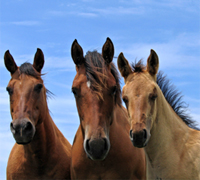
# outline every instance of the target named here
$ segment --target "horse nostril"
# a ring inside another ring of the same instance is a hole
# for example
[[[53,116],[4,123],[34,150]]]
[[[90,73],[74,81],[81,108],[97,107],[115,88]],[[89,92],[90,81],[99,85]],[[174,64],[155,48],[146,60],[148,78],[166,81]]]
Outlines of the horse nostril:
[[[85,145],[86,151],[90,151],[90,148],[89,143],[90,139],[87,139]]]
[[[110,147],[110,143],[108,139],[106,138],[100,138],[98,139],[87,139],[84,144],[84,148],[86,152],[86,153],[90,159],[95,160],[103,160],[106,156],[109,151]]]
[[[134,131],[130,130],[130,138],[133,139],[133,132]]]
[[[32,122],[27,122],[27,124],[25,126],[24,130],[27,131],[31,131],[33,128],[32,124],[30,123]]]
[[[146,141],[147,137],[147,133],[146,129],[143,129],[143,137]]]
[[[11,121],[10,126],[10,128],[12,133],[15,134],[16,131],[15,130],[13,123]]]

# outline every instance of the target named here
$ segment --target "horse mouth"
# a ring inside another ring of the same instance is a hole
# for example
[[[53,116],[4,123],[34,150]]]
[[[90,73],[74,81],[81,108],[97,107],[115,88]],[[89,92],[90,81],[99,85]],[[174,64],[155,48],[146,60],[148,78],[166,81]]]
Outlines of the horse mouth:
[[[16,139],[16,143],[20,145],[26,145],[30,143],[31,141],[32,140],[26,141],[28,142],[18,141]]]
[[[33,134],[31,134],[27,136],[18,136],[13,134],[15,140],[17,144],[21,145],[25,145],[29,144],[32,140],[34,136],[34,132]]]

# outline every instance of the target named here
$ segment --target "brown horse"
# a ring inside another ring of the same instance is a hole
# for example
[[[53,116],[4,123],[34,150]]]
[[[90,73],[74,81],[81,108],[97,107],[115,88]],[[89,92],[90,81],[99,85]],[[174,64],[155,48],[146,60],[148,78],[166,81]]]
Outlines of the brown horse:
[[[6,51],[4,57],[6,69],[11,73],[11,79],[8,84],[7,89],[10,96],[10,108],[12,120],[10,128],[16,142],[10,154],[7,166],[7,179],[70,179],[71,145],[55,125],[49,113],[46,97],[49,91],[45,88],[41,76],[41,70],[44,64],[44,57],[43,52],[38,48],[35,56],[33,66],[29,63],[25,63],[18,67],[9,51]]]
[[[129,137],[129,132],[130,126],[128,120],[128,115],[126,109],[122,106],[121,97],[121,93],[118,73],[112,61],[114,54],[114,47],[112,42],[108,37],[102,49],[102,55],[96,51],[90,52],[84,57],[82,48],[75,39],[72,45],[71,52],[72,58],[76,66],[77,73],[74,79],[72,87],[72,91],[74,94],[76,101],[77,108],[80,120],[80,125],[77,131],[72,148],[72,156],[71,171],[72,179],[145,179],[145,155],[143,149],[140,149],[133,147]]]
[[[146,68],[140,61],[131,67],[121,52],[118,58],[118,67],[125,80],[125,85],[122,91],[122,97],[128,110],[131,126],[130,137],[134,146],[141,148],[144,147],[147,159],[147,179],[200,179],[200,131],[194,129],[194,123],[185,112],[185,107],[180,95],[173,87],[162,73],[158,73],[159,61],[158,57],[155,51],[151,50],[150,56],[148,58]]]

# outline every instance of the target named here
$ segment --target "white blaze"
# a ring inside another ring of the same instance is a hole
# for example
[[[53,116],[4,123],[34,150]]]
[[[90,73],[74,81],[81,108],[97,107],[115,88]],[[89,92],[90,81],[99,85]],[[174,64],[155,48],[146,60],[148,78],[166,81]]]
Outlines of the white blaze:
[[[87,81],[87,87],[90,88],[91,84],[91,82],[89,81]]]

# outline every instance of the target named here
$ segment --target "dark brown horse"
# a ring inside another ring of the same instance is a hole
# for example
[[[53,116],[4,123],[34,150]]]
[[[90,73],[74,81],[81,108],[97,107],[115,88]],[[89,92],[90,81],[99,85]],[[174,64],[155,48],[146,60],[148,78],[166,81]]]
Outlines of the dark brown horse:
[[[7,179],[47,179],[70,179],[71,145],[55,125],[49,113],[46,99],[48,91],[45,87],[41,75],[41,70],[44,64],[44,57],[43,52],[38,48],[35,56],[33,66],[29,63],[25,63],[18,67],[9,51],[6,51],[4,57],[6,69],[11,73],[11,79],[8,84],[7,89],[10,96],[10,108],[12,120],[10,127],[16,142],[10,154],[7,166]]]
[[[134,148],[129,137],[129,132],[130,126],[128,120],[128,115],[126,109],[122,106],[121,97],[121,93],[118,73],[112,61],[114,54],[114,47],[112,42],[108,37],[102,49],[102,55],[95,51],[93,52],[88,52],[84,58],[83,51],[76,39],[72,45],[71,52],[72,58],[76,66],[77,73],[74,79],[72,87],[72,91],[74,94],[76,101],[77,108],[80,120],[80,125],[77,131],[72,148],[72,156],[71,171],[72,179],[145,179],[145,157],[143,149]]]

